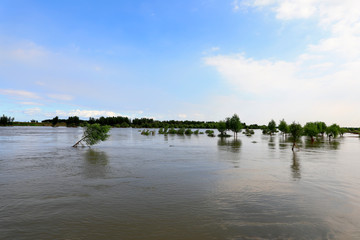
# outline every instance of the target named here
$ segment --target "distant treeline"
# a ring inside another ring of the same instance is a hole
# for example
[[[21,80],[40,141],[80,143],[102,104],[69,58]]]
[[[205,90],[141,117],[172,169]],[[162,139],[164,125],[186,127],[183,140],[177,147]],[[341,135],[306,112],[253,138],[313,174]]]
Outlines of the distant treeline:
[[[221,133],[226,134],[224,130],[235,130],[236,133],[242,129],[246,130],[249,129],[261,129],[265,133],[272,133],[277,129],[282,132],[284,121],[283,119],[278,126],[273,120],[267,125],[250,124],[250,125],[240,121],[239,117],[235,114],[232,118],[227,118],[222,121],[192,121],[186,120],[182,121],[178,120],[167,120],[161,121],[150,118],[139,118],[131,119],[127,117],[120,116],[95,118],[91,117],[87,120],[82,120],[77,116],[71,116],[66,119],[61,119],[57,116],[51,119],[47,119],[40,122],[36,120],[32,120],[29,122],[16,122],[13,117],[3,115],[0,118],[0,126],[60,126],[75,127],[82,126],[89,124],[99,123],[101,125],[108,125],[113,127],[126,128],[130,127],[137,128],[166,128],[170,129],[173,128],[178,129],[182,128],[189,129],[218,129]],[[360,134],[360,128],[346,128],[345,126],[346,132]],[[239,128],[239,130],[235,129]]]
[[[186,121],[173,120],[169,120],[163,121],[155,120],[151,118],[141,118],[129,119],[128,117],[124,117],[120,116],[114,117],[89,118],[89,120],[81,120],[76,116],[72,116],[67,119],[60,119],[57,117],[50,119],[43,120],[42,123],[47,123],[53,126],[58,126],[65,125],[69,127],[74,127],[81,126],[87,123],[91,124],[95,123],[99,123],[101,125],[108,125],[114,127],[118,127],[125,128],[129,127],[138,128],[195,128],[212,129],[216,129],[218,122],[212,121],[191,121],[185,120]],[[261,128],[256,124],[251,126],[257,128]]]

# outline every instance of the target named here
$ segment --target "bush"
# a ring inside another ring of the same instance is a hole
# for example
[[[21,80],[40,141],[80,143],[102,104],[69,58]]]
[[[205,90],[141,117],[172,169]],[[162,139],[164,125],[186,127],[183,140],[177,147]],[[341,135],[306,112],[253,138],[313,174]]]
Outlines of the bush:
[[[194,133],[193,132],[191,129],[186,129],[185,133],[186,135],[190,135]]]

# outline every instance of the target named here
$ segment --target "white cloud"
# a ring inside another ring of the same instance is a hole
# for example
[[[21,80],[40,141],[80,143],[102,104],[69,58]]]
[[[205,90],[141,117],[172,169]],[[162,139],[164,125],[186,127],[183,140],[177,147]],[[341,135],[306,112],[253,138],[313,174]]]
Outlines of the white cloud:
[[[24,114],[32,116],[35,115],[39,114],[43,111],[39,108],[37,107],[33,108],[30,108],[23,111]]]
[[[21,90],[4,89],[0,89],[0,94],[7,95],[15,97],[22,98],[39,99],[40,97],[38,95],[32,92]]]
[[[56,111],[55,115],[62,116],[60,117],[77,116],[83,118],[95,117],[99,117],[103,116],[106,117],[119,116],[123,116],[122,114],[113,112],[111,111],[90,110],[83,110],[77,109],[75,110],[66,111],[60,110],[56,110]]]
[[[355,110],[360,99],[358,92],[360,85],[358,78],[360,74],[360,1],[320,0],[256,0],[243,2],[246,5],[274,12],[279,20],[288,21],[295,19],[307,19],[311,18],[317,20],[320,28],[329,32],[329,37],[322,39],[318,42],[311,44],[297,57],[292,61],[272,60],[267,58],[256,60],[243,54],[219,55],[204,58],[205,63],[216,68],[222,78],[235,90],[235,94],[229,98],[224,96],[217,96],[212,101],[214,108],[229,115],[235,106],[239,106],[240,116],[246,116],[245,120],[256,121],[265,117],[269,119],[277,117],[280,119],[284,117],[291,121],[296,120],[301,122],[330,119],[344,125],[359,126],[360,113]],[[231,109],[225,107],[231,101]],[[246,115],[249,111],[252,115]]]
[[[185,114],[178,114],[178,117],[184,119],[188,118],[187,117],[187,115]]]
[[[214,57],[209,57],[205,58],[205,64],[216,67],[218,71],[231,85],[235,86],[237,90],[258,94],[271,91],[275,88],[280,88],[296,80],[295,76],[296,74],[296,64],[282,61],[277,61],[275,62],[267,60],[256,61],[250,58],[246,58],[242,55],[227,56],[223,56],[219,55]]]

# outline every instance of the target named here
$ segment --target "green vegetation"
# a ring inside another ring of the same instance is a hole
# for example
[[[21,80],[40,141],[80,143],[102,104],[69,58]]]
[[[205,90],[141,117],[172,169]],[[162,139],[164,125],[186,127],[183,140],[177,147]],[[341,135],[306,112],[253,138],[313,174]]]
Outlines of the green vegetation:
[[[238,132],[240,132],[243,127],[242,123],[240,121],[239,115],[235,114],[230,118],[226,118],[226,123],[227,129],[233,131],[234,135],[234,137],[237,137]]]
[[[324,136],[325,131],[326,133],[327,125],[323,122],[316,122],[317,128],[319,133],[323,136]]]
[[[191,129],[186,129],[185,132],[186,135],[190,135],[194,133],[193,132]]]
[[[84,129],[83,137],[76,143],[72,146],[74,147],[78,147],[77,146],[84,141],[88,146],[94,145],[95,144],[101,141],[105,141],[109,136],[108,133],[110,129],[110,126],[104,125],[106,126],[101,126],[100,124],[96,123],[94,124],[86,125]]]
[[[150,134],[154,136],[155,135],[155,131],[151,131],[147,129],[146,131],[145,129],[141,131],[141,135],[144,135],[149,136]]]
[[[207,130],[204,132],[208,135],[207,136],[211,137],[215,137],[214,131],[212,130]]]
[[[270,135],[274,134],[276,131],[276,122],[273,120],[271,120],[268,124],[267,129],[268,127],[269,133]]]
[[[335,138],[340,134],[341,128],[340,129],[339,125],[335,124],[332,124],[332,125],[326,128],[326,133],[330,141],[332,136],[334,138]]]
[[[314,142],[314,137],[316,137],[319,133],[319,131],[317,123],[311,122],[307,122],[309,123],[306,123],[303,130],[304,130],[304,134],[307,136],[311,138],[311,142]]]
[[[244,134],[247,136],[253,136],[251,135],[255,134],[254,130],[248,128],[247,127],[243,133]]]
[[[52,122],[52,126],[54,127],[58,124],[59,120],[58,116],[57,116],[53,118],[51,124]]]
[[[279,124],[278,128],[282,133],[283,135],[288,134],[290,130],[289,131],[289,127],[288,125],[284,119],[282,119]]]
[[[6,126],[13,125],[14,119],[13,117],[8,117],[3,114],[2,118],[1,116],[0,119],[0,126]]]
[[[301,125],[298,123],[293,122],[289,127],[289,132],[292,138],[293,143],[292,150],[293,152],[294,150],[295,145],[296,147],[296,142],[299,141],[303,133],[303,129]]]
[[[217,130],[221,133],[217,136],[222,137],[229,137],[231,136],[226,133],[227,127],[227,125],[225,121],[219,121],[217,124]]]
[[[81,121],[80,121],[79,117],[75,116],[73,116],[69,117],[66,121],[66,126],[69,127],[76,127],[80,126]]]

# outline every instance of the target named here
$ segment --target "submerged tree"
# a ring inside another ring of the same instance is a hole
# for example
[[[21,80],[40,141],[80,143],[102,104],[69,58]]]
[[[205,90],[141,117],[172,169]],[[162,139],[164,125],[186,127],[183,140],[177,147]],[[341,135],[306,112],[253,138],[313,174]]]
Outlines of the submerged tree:
[[[239,115],[235,114],[229,119],[228,117],[227,122],[227,124],[230,130],[234,132],[234,136],[237,137],[237,133],[240,132],[243,127],[240,121]]]
[[[311,138],[311,142],[314,142],[314,137],[316,137],[319,133],[318,127],[316,123],[310,122],[309,122],[305,124],[304,129],[304,134],[307,136]]]
[[[94,124],[88,125],[84,127],[84,131],[83,136],[80,140],[73,145],[73,147],[77,147],[83,141],[89,146],[93,145],[101,141],[105,141],[109,136],[108,133],[110,129],[110,126],[104,125],[106,126],[101,126],[100,124],[96,123]]]
[[[282,119],[279,124],[278,128],[283,134],[284,135],[288,133],[289,133],[289,127],[285,120],[283,119]]]
[[[271,135],[276,132],[276,122],[273,120],[271,120],[268,124],[267,128],[268,128],[270,135]]]
[[[340,129],[339,125],[335,124],[332,124],[332,125],[326,128],[326,133],[329,139],[330,141],[331,139],[331,137],[336,138],[340,133]]]
[[[289,127],[289,131],[293,141],[292,151],[294,151],[294,147],[296,146],[296,142],[301,138],[303,131],[303,130],[302,126],[298,123],[293,122]]]
[[[227,136],[226,132],[227,128],[226,122],[224,121],[219,121],[217,124],[217,129],[220,133],[219,136],[222,137]]]
[[[316,122],[317,128],[319,133],[323,136],[324,136],[325,131],[326,133],[327,125],[323,122]]]

